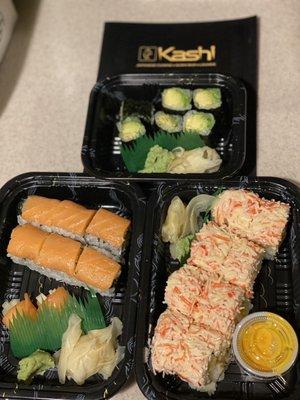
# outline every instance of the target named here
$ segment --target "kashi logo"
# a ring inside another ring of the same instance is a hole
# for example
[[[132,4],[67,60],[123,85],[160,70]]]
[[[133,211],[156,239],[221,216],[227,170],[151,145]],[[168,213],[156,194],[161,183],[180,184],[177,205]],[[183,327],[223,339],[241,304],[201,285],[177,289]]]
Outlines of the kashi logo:
[[[195,49],[183,50],[176,49],[176,46],[170,46],[165,48],[160,46],[140,46],[138,50],[138,62],[141,63],[194,63],[198,62],[213,63],[213,65],[216,58],[216,45],[212,45],[208,48],[204,48],[203,46],[199,46]]]

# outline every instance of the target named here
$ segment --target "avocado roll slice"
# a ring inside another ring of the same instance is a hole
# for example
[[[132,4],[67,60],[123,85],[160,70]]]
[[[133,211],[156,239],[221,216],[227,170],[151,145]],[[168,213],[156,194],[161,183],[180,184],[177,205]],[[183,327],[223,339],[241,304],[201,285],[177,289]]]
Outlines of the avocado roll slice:
[[[150,102],[142,100],[127,99],[123,101],[122,101],[120,109],[120,119],[121,121],[129,117],[136,117],[149,124],[153,123],[153,106]]]
[[[216,109],[220,107],[222,103],[221,94],[221,90],[217,88],[198,88],[200,89],[195,89],[193,92],[193,101],[196,108],[206,110]]]
[[[192,95],[191,91],[188,89],[186,89],[175,87],[171,88],[168,88],[163,90],[162,95],[162,106],[166,109],[172,110],[175,111],[186,111],[191,109],[192,107],[191,103]]]
[[[128,142],[132,140],[136,139],[146,133],[146,128],[138,117],[128,117],[124,119],[124,120],[117,123],[117,127],[119,132],[119,136],[123,142]]]
[[[162,111],[157,111],[154,116],[156,125],[162,130],[167,132],[170,133],[180,132],[182,129],[182,117],[178,115],[168,114]]]
[[[215,119],[212,113],[199,112],[193,110],[186,113],[183,118],[183,130],[185,133],[189,133],[198,134],[204,136],[205,136],[209,135],[215,123]]]

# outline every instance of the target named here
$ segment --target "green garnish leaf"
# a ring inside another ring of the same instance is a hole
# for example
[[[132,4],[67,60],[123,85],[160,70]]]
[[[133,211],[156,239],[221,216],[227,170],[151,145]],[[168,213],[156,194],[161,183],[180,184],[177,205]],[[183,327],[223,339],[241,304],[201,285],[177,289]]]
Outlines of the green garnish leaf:
[[[137,172],[144,169],[145,162],[149,151],[153,146],[158,145],[161,147],[170,151],[180,146],[186,150],[192,150],[196,148],[203,147],[205,144],[202,138],[196,134],[186,133],[170,134],[166,132],[160,131],[153,138],[145,135],[137,139],[134,143],[129,146],[125,144],[122,144],[121,149],[121,154],[126,167],[129,172]]]

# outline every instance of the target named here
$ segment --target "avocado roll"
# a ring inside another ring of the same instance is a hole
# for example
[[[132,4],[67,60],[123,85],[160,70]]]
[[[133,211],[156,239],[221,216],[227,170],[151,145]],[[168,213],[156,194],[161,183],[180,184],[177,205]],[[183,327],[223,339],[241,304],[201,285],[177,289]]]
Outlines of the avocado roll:
[[[122,101],[120,109],[120,120],[122,121],[129,117],[136,117],[149,124],[153,123],[153,106],[151,102],[142,100],[127,99],[123,101]]]
[[[128,142],[132,140],[134,140],[143,135],[146,133],[146,129],[139,117],[128,117],[124,119],[124,120],[117,123],[117,127],[119,132],[119,136],[123,142]]]
[[[220,107],[222,103],[221,96],[221,90],[217,88],[198,88],[200,89],[195,89],[193,92],[193,101],[196,108],[206,110],[216,109]]]
[[[182,117],[178,115],[168,114],[162,111],[157,111],[154,116],[156,125],[162,130],[167,132],[170,133],[180,132],[182,129]]]
[[[162,106],[166,109],[172,110],[175,111],[186,111],[191,109],[192,107],[191,103],[192,95],[191,91],[188,89],[186,89],[175,87],[171,88],[168,88],[163,90],[162,95]]]
[[[204,136],[205,136],[209,135],[215,123],[215,119],[212,113],[199,112],[193,110],[186,113],[183,118],[183,131],[186,133],[191,133],[198,134]]]

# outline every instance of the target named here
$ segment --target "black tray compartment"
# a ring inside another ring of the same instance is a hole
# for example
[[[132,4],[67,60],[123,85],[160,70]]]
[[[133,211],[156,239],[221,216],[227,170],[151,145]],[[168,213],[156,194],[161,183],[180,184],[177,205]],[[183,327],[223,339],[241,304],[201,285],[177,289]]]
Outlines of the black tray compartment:
[[[285,180],[273,178],[243,178],[239,180],[218,181],[214,180],[200,181],[196,183],[179,183],[173,186],[161,185],[151,197],[147,209],[145,243],[152,243],[145,248],[143,263],[143,275],[141,281],[141,296],[137,326],[136,377],[140,388],[148,399],[189,400],[203,399],[270,400],[281,398],[282,393],[275,395],[265,383],[249,382],[246,375],[242,374],[239,368],[235,362],[231,362],[226,372],[224,380],[218,383],[216,393],[210,397],[206,394],[193,390],[185,383],[176,377],[167,375],[163,378],[161,373],[154,375],[151,369],[149,357],[149,346],[151,342],[158,317],[166,307],[163,303],[165,286],[168,275],[179,267],[168,256],[168,246],[161,241],[161,228],[166,215],[169,204],[174,196],[178,195],[183,201],[187,202],[193,197],[202,193],[212,194],[219,188],[242,188],[252,190],[263,197],[288,202],[291,206],[291,214],[287,229],[287,234],[276,260],[272,261],[264,260],[263,267],[256,281],[254,290],[255,294],[252,312],[265,310],[277,313],[288,319],[295,329],[299,338],[300,328],[300,192],[297,187]],[[300,363],[299,359],[288,377],[290,392],[285,398],[291,400],[299,399],[300,387]]]
[[[30,270],[26,267],[15,264],[6,256],[6,250],[12,229],[17,225],[17,218],[20,202],[30,195],[35,194],[55,198],[72,200],[87,207],[96,209],[102,206],[116,212],[120,215],[129,217],[132,221],[131,236],[126,254],[122,272],[117,282],[115,294],[112,298],[98,296],[101,305],[107,322],[114,316],[118,316],[123,322],[123,332],[119,339],[120,344],[126,347],[124,358],[106,382],[98,374],[88,379],[81,387],[70,381],[63,385],[59,384],[56,371],[47,371],[43,377],[36,377],[31,385],[18,384],[16,379],[17,361],[10,352],[8,330],[0,322],[0,396],[16,399],[32,399],[36,398],[49,399],[100,399],[107,398],[116,393],[127,380],[132,371],[134,358],[135,340],[135,326],[139,285],[139,277],[143,238],[144,212],[145,205],[142,193],[135,185],[120,183],[107,182],[81,174],[55,173],[29,173],[15,177],[0,190],[0,305],[6,300],[22,297],[27,290],[34,297],[41,292],[47,292],[51,289],[60,285],[57,281],[48,278]],[[79,297],[84,295],[85,289],[67,286],[69,291]]]
[[[132,181],[158,183],[162,181],[176,181],[186,179],[207,179],[211,178],[220,179],[236,176],[243,165],[246,154],[246,90],[243,84],[229,76],[213,73],[208,74],[126,74],[113,77],[96,84],[91,92],[81,156],[85,171],[96,177]],[[116,123],[121,103],[126,98],[152,101],[156,110],[161,109],[160,94],[163,88],[178,86],[191,89],[202,87],[213,87],[220,88],[222,93],[222,105],[219,109],[210,111],[215,115],[216,123],[208,139],[208,145],[216,149],[220,155],[223,161],[219,171],[211,174],[176,174],[158,173],[152,174],[128,173],[120,153],[121,141],[118,137]]]

